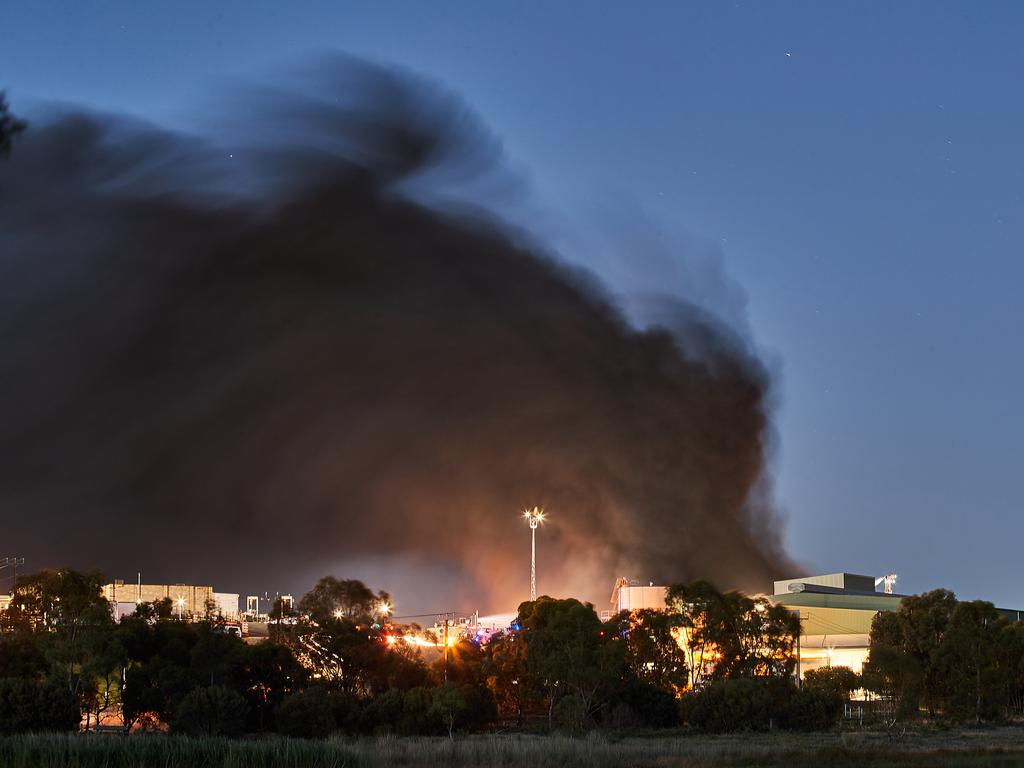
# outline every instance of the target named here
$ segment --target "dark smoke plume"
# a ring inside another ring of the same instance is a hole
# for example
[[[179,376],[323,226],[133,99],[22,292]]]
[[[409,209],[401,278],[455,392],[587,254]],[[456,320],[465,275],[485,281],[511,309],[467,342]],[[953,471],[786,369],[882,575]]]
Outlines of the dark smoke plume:
[[[529,238],[482,209],[439,202],[452,186],[505,184],[501,146],[455,98],[407,74],[349,61],[319,69],[314,88],[252,93],[235,100],[217,142],[173,133],[121,118],[71,111],[34,123],[0,167],[0,497],[4,549],[28,557],[32,565],[100,566],[112,577],[197,581],[236,591],[271,584],[302,591],[321,572],[353,577],[352,562],[399,564],[406,575],[441,565],[462,578],[461,597],[492,608],[511,608],[528,595],[528,533],[518,513],[526,505],[543,504],[551,517],[540,538],[542,592],[581,595],[604,604],[616,575],[668,580],[708,577],[723,585],[762,589],[787,567],[777,519],[766,496],[767,376],[743,340],[685,303],[672,307],[666,329],[639,331],[627,323],[593,278],[560,264]],[[376,580],[400,598],[413,585]]]

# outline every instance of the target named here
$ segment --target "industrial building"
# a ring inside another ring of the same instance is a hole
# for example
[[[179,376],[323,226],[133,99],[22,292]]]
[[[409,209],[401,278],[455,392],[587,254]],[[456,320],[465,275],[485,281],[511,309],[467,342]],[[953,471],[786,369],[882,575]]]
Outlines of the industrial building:
[[[827,666],[847,666],[859,673],[868,657],[870,632],[873,618],[878,612],[898,610],[905,596],[893,593],[895,574],[878,578],[850,573],[836,573],[774,582],[774,594],[768,599],[799,614],[801,622],[800,673]],[[1020,621],[1024,616],[1022,610],[996,609],[1008,621]],[[877,591],[877,587],[884,584],[884,591]]]
[[[797,613],[801,623],[800,652],[800,673],[828,666],[847,666],[859,673],[867,660],[872,619],[880,611],[897,611],[904,596],[891,592],[896,577],[892,576],[878,578],[844,572],[776,581],[770,600]],[[885,583],[887,591],[875,591],[879,583]]]
[[[830,665],[844,665],[860,673],[868,654],[872,618],[880,611],[896,611],[903,597],[891,592],[895,579],[893,575],[881,578],[847,573],[835,573],[777,581],[769,601],[798,613],[801,623],[799,662],[800,673]],[[648,609],[665,610],[666,587],[619,578],[611,599],[616,611]],[[887,591],[879,593],[875,588],[883,583]]]
[[[652,581],[642,585],[639,581],[619,578],[615,584],[610,603],[614,606],[614,611],[601,611],[601,618],[606,620],[614,614],[624,611],[635,611],[647,609],[660,610],[666,610],[666,586],[656,586]]]
[[[178,584],[162,585],[116,580],[102,587],[103,597],[109,601],[116,619],[134,612],[137,605],[171,599],[175,613],[183,618],[198,618],[210,615],[218,616],[229,621],[237,621],[239,617],[239,595],[234,593],[223,593],[215,592],[212,586],[201,586]]]
[[[799,670],[801,675],[811,670],[829,666],[846,666],[860,673],[868,657],[871,626],[875,615],[883,611],[897,611],[905,596],[893,592],[896,574],[878,577],[841,572],[776,581],[769,600],[798,614],[800,619]],[[616,582],[611,601],[616,610],[602,612],[603,618],[624,610],[665,609],[666,587],[619,578]],[[1024,620],[1024,611],[997,609],[1008,621]]]
[[[891,592],[896,576],[878,578],[848,573],[836,573],[775,581],[773,593],[768,599],[797,613],[801,622],[799,661],[800,673],[830,665],[844,665],[860,673],[868,654],[872,618],[880,611],[896,611],[903,597]],[[611,602],[616,612],[646,609],[665,610],[666,587],[619,578],[616,583]],[[887,591],[878,593],[875,587],[884,583]]]

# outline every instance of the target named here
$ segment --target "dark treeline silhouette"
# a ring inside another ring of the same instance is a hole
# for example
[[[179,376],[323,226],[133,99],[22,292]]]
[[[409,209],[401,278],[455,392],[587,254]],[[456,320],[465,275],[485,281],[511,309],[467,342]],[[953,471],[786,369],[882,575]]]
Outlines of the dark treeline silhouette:
[[[864,685],[891,702],[890,716],[893,722],[925,712],[932,717],[942,715],[963,721],[983,722],[1024,713],[1024,623],[1008,621],[998,613],[991,603],[983,601],[959,602],[951,591],[941,589],[904,598],[898,611],[877,614],[872,624],[870,657],[863,674]]]
[[[878,614],[873,628],[871,658],[862,676],[839,666],[807,672],[802,690],[795,684],[797,616],[765,599],[718,591],[705,581],[668,588],[666,611],[623,612],[603,623],[588,603],[545,597],[521,605],[512,628],[481,643],[462,636],[445,648],[444,635],[387,622],[388,596],[354,580],[322,579],[299,603],[297,612],[272,613],[269,638],[251,645],[228,631],[214,615],[181,621],[169,600],[143,605],[117,623],[100,591],[102,575],[65,570],[44,572],[21,579],[0,622],[0,732],[111,727],[232,736],[273,732],[312,739],[334,733],[428,735],[495,729],[564,730],[688,727],[705,732],[782,729],[811,730],[833,728],[853,690],[868,689],[889,724],[918,715],[980,722],[999,720],[1020,711],[1024,677],[1024,626],[1003,621],[989,603],[959,602],[946,590],[907,598],[898,612]]]

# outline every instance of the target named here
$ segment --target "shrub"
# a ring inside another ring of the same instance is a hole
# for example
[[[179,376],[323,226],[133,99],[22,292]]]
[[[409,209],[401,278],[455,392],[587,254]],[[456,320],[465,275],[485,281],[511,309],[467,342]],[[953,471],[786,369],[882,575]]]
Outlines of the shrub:
[[[651,684],[637,680],[633,680],[615,687],[609,698],[611,706],[610,713],[610,724],[614,727],[622,728],[627,727],[668,728],[679,725],[679,714],[675,698],[671,693]]]
[[[40,730],[38,723],[36,684],[24,679],[6,679],[0,681],[0,732],[8,734]]]
[[[555,706],[554,711],[555,721],[561,726],[572,732],[578,732],[582,730],[586,712],[583,704],[577,696],[571,695],[567,695],[560,699]]]
[[[285,735],[300,738],[327,738],[335,729],[335,719],[329,695],[323,688],[316,686],[303,691],[296,692],[285,697],[276,712],[277,731]]]
[[[419,686],[404,691],[394,687],[374,697],[359,711],[358,703],[350,701],[338,703],[338,710],[354,720],[358,713],[361,731],[380,734],[393,733],[404,735],[437,735],[448,731],[449,726],[461,725],[465,714],[464,699],[458,687],[452,685],[434,689]]]
[[[402,699],[402,715],[397,728],[398,732],[404,735],[432,735],[440,733],[441,729],[440,719],[434,711],[434,695],[431,689],[424,687],[415,687],[403,692]]]
[[[47,663],[39,644],[33,636],[13,633],[9,634],[0,633],[0,678],[16,678],[31,679],[44,676],[47,668]]]
[[[805,689],[822,690],[832,692],[844,698],[849,698],[850,694],[860,686],[860,676],[847,666],[831,666],[809,671],[804,675],[803,685]]]
[[[392,688],[373,697],[362,710],[360,718],[360,726],[362,731],[369,733],[393,733],[402,716],[403,698],[402,691]]]
[[[779,723],[781,727],[793,730],[812,731],[828,730],[834,727],[842,714],[844,696],[834,690],[823,688],[805,688],[801,690],[794,690],[779,717]]]
[[[0,679],[0,734],[10,734],[34,731],[70,731],[78,728],[81,720],[81,713],[76,697],[63,687],[51,684],[40,685],[28,679]]]
[[[243,697],[231,689],[221,686],[212,686],[203,688],[196,688],[186,695],[176,707],[173,723],[173,730],[194,735],[217,736],[237,736],[243,732],[248,711],[248,705]]]
[[[801,690],[785,679],[753,679],[745,678],[719,681],[684,699],[683,710],[690,724],[708,733],[718,733],[751,730],[764,730],[773,724],[783,729],[809,731],[832,729],[842,714],[843,697],[833,690],[812,687]]]
[[[768,727],[771,707],[771,696],[765,685],[759,681],[748,679],[719,680],[691,696],[687,706],[689,723],[707,733],[718,733],[751,730],[763,730]]]
[[[363,705],[355,695],[345,692],[332,692],[328,698],[332,711],[333,719],[336,729],[351,734],[359,731],[363,714]]]
[[[451,738],[457,726],[462,727],[465,723],[467,714],[470,707],[467,692],[472,691],[472,686],[466,686],[462,687],[449,683],[433,689],[430,714],[441,722]]]

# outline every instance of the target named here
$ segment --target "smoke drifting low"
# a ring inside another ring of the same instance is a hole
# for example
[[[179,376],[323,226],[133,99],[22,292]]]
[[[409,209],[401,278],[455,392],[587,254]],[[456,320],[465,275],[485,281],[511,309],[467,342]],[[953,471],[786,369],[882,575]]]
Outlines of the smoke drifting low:
[[[551,513],[540,539],[541,591],[604,601],[616,575],[678,580],[701,577],[758,590],[789,566],[765,487],[768,382],[764,369],[735,334],[692,306],[677,304],[666,329],[639,331],[627,323],[593,278],[566,267],[491,212],[435,202],[453,183],[485,185],[503,176],[501,146],[452,95],[409,75],[348,60],[319,68],[312,88],[244,94],[233,100],[225,134],[216,141],[171,133],[121,118],[73,112],[33,123],[0,168],[0,501],[5,549],[27,556],[31,565],[99,566],[112,577],[211,582],[221,590],[280,584],[300,591],[319,572],[359,578],[346,564],[371,559],[414,567],[449,566],[465,577],[462,597],[486,608],[509,608],[528,596],[528,535],[519,510],[539,503]],[[402,599],[403,583],[376,582]]]

